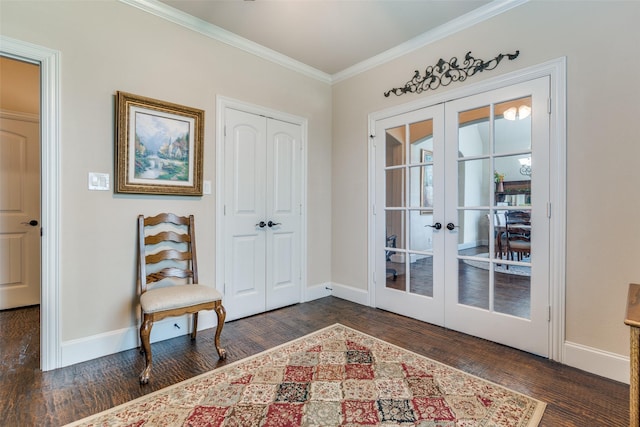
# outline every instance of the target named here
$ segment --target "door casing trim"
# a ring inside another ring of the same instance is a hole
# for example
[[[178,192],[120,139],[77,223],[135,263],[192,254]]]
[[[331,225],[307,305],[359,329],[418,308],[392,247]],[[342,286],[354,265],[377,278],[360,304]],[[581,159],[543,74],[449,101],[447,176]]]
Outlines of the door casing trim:
[[[375,135],[376,121],[457,99],[547,76],[550,78],[550,89],[551,99],[549,103],[550,115],[550,173],[549,177],[550,193],[550,266],[549,289],[550,295],[549,358],[564,363],[566,276],[566,134],[566,56],[557,59],[485,80],[481,82],[427,97],[419,100],[371,113],[368,117],[368,233],[370,243],[368,249],[368,304],[375,308],[375,247],[374,243],[375,231],[375,147],[371,136]]]
[[[60,52],[55,50],[0,35],[0,51],[2,55],[40,65],[41,93],[40,103],[41,137],[41,209],[40,218],[42,230],[41,247],[40,346],[40,368],[45,371],[61,367],[60,324],[60,225],[61,221],[60,178]]]
[[[215,243],[216,253],[215,259],[216,273],[216,286],[218,290],[224,293],[224,267],[225,263],[224,238],[224,183],[225,172],[224,157],[225,119],[225,109],[230,108],[283,121],[301,126],[301,180],[301,201],[302,205],[301,224],[301,242],[301,286],[299,302],[307,301],[307,197],[307,160],[308,120],[305,118],[223,96],[217,94],[216,99],[216,231]]]

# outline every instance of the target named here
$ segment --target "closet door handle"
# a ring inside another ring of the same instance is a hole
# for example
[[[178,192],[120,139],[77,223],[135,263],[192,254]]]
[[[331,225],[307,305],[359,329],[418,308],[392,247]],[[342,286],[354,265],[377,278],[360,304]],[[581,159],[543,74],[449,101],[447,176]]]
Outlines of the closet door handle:
[[[436,224],[430,225],[425,225],[425,227],[431,227],[437,230],[440,230],[442,228],[442,224],[438,222],[434,223]]]
[[[269,226],[267,227],[272,227],[277,225],[281,225],[281,223],[275,223],[271,221],[269,221],[267,225]]]
[[[260,223],[254,224],[257,226],[261,228],[264,228],[267,224],[263,221],[258,222]]]
[[[460,227],[456,225],[455,225],[452,223],[448,223],[446,227],[447,229],[451,231],[454,230],[454,229]]]

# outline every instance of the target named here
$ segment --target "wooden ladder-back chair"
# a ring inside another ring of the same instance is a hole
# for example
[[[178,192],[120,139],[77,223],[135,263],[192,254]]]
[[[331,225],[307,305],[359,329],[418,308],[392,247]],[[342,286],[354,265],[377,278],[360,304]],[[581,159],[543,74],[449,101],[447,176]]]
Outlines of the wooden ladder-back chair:
[[[494,258],[508,258],[507,245],[507,236],[505,226],[506,222],[506,218],[505,211],[496,211],[493,216],[494,232]],[[491,221],[491,214],[487,214],[487,218]]]
[[[507,211],[506,222],[507,250],[511,260],[523,261],[524,257],[531,257],[531,220],[529,211]]]
[[[164,213],[151,217],[138,216],[138,288],[140,292],[141,321],[140,338],[145,357],[146,365],[139,378],[141,384],[148,383],[152,364],[152,357],[150,341],[150,334],[154,322],[168,317],[192,314],[193,324],[191,339],[196,340],[198,312],[202,310],[214,310],[217,315],[217,325],[215,335],[215,346],[220,359],[226,358],[226,351],[220,347],[220,337],[226,316],[226,312],[222,304],[222,296],[215,288],[199,284],[196,253],[194,219],[193,215],[184,217],[169,213]]]

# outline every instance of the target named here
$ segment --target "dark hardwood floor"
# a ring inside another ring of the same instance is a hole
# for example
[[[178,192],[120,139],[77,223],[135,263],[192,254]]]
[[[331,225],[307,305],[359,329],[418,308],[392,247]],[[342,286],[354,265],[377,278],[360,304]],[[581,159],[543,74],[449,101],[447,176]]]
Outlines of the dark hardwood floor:
[[[144,365],[143,356],[135,349],[48,372],[39,371],[38,307],[0,312],[0,426],[59,426],[101,411],[194,376],[257,353],[332,324],[340,323],[459,369],[544,401],[548,404],[540,426],[575,426],[584,427],[628,425],[629,386],[497,344],[387,312],[331,297],[321,299],[226,323],[222,335],[222,342],[228,353],[227,361],[219,362],[213,343],[214,330],[201,331],[193,344],[187,335],[153,344],[154,366],[150,383],[142,387],[138,382],[138,376]]]
[[[530,299],[531,277],[520,275],[496,272],[494,278],[494,311],[528,319],[530,318]],[[386,265],[387,270],[386,287],[405,291],[408,279],[410,293],[433,297],[433,257],[428,256],[411,263],[409,279],[406,274],[406,266],[402,263],[396,263],[388,261]],[[487,310],[490,306],[489,270],[469,265],[464,260],[459,260],[458,267],[459,301],[462,304]],[[477,246],[459,251],[461,255],[471,256],[482,254],[488,255],[489,246]]]

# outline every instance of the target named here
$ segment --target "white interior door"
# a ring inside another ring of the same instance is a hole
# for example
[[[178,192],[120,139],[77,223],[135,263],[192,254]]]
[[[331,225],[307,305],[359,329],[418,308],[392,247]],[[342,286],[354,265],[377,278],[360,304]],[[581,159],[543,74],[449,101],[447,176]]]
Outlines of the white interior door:
[[[224,243],[224,279],[225,305],[228,314],[227,318],[231,320],[299,302],[301,296],[301,128],[297,125],[234,109],[226,108],[225,114],[224,171],[224,224],[222,228]]]
[[[224,231],[225,272],[224,277],[225,304],[229,319],[247,316],[264,310],[266,294],[266,228],[264,224],[266,217],[266,123],[265,118],[233,109],[227,109],[224,151],[225,161],[224,202],[225,219]]]
[[[544,77],[522,83],[376,121],[375,130],[375,201],[373,210],[375,255],[375,305],[381,308],[545,356],[549,355],[549,117],[548,109],[549,79]]]
[[[40,303],[40,153],[39,122],[32,120],[25,120],[15,117],[0,116],[0,310],[36,304]]]
[[[376,268],[375,282],[376,306],[431,323],[442,325],[444,321],[444,232],[442,226],[444,215],[444,109],[442,104],[385,119],[376,123],[375,155],[375,178],[376,186],[375,220]]]
[[[267,227],[265,231],[267,241],[266,260],[267,267],[266,288],[266,311],[300,302],[301,272],[301,216],[302,212],[301,195],[301,137],[300,126],[273,119],[267,119],[267,133],[266,180],[267,184],[266,217]]]
[[[549,77],[542,78],[446,103],[447,166],[445,184],[447,229],[445,233],[446,269],[445,325],[450,328],[544,356],[549,356],[549,225],[550,221],[549,172]]]

